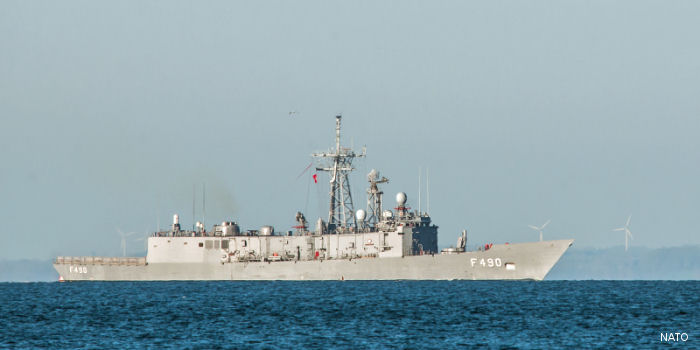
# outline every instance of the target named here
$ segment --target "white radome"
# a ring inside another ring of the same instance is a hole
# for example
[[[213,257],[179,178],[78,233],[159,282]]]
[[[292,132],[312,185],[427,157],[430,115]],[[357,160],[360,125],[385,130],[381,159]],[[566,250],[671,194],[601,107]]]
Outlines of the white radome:
[[[407,201],[407,197],[406,193],[402,192],[398,192],[396,196],[396,201],[399,206],[403,206],[406,202]]]
[[[357,220],[360,221],[364,221],[366,216],[366,214],[365,210],[361,209],[357,210],[355,215]]]
[[[174,214],[173,217],[173,224],[179,224],[179,216],[176,214]]]

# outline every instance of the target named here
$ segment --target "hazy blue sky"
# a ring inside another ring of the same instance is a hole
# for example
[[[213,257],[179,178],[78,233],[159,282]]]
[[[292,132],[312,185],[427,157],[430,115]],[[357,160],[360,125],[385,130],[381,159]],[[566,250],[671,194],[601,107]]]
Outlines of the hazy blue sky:
[[[356,163],[353,183],[356,203],[365,207],[365,175],[375,167],[392,181],[384,188],[390,203],[396,191],[408,192],[410,206],[417,208],[418,166],[430,167],[431,215],[440,228],[440,246],[453,245],[461,228],[470,229],[470,243],[537,240],[539,235],[526,226],[552,219],[544,238],[575,238],[578,247],[605,247],[624,244],[623,234],[610,230],[622,226],[631,213],[632,245],[655,247],[700,243],[697,217],[700,207],[700,1],[254,1],[240,2],[112,1],[2,1],[0,11],[0,259],[47,258],[57,255],[120,254],[117,229],[142,232],[169,225],[173,213],[179,213],[184,227],[192,227],[192,184],[207,185],[207,226],[230,218],[248,229],[271,223],[279,230],[291,229],[297,209],[311,220],[326,213],[327,176],[314,186],[309,175],[296,178],[311,160],[310,153],[333,145],[334,114],[342,112],[345,143],[367,146],[367,158]],[[142,250],[142,242],[129,242],[130,251]],[[201,211],[201,194],[197,194],[197,216]]]

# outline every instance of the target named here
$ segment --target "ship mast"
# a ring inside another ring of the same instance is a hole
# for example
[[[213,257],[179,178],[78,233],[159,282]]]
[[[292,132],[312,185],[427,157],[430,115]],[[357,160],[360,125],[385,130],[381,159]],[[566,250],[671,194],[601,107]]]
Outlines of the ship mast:
[[[330,150],[326,152],[312,154],[313,157],[319,158],[328,159],[329,163],[324,167],[317,167],[316,170],[329,172],[331,177],[330,184],[330,203],[328,219],[328,227],[330,232],[340,228],[356,227],[356,219],[354,214],[353,205],[348,176],[353,169],[352,164],[355,157],[365,157],[365,152],[364,147],[361,154],[357,154],[350,148],[341,147],[340,142],[341,115],[336,115],[336,127],[335,150]]]
[[[369,217],[367,221],[370,226],[374,226],[381,220],[382,204],[382,199],[383,191],[379,190],[378,184],[388,183],[390,181],[385,177],[380,177],[379,172],[374,169],[367,176],[370,186],[367,191],[368,195],[367,210]]]

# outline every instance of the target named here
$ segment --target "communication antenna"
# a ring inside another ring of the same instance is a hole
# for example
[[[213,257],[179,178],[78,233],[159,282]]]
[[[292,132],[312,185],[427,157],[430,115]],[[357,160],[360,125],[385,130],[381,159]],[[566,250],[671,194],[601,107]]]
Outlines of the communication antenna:
[[[418,171],[419,169],[418,180],[418,212],[420,216],[421,210],[421,179],[422,167],[419,166]]]
[[[156,203],[157,201],[156,210],[157,224],[157,228],[156,232],[160,232],[160,196],[157,196]]]
[[[429,168],[426,168],[426,182],[427,208],[427,212],[429,215],[430,211],[430,204],[429,179]]]
[[[202,199],[203,215],[202,220],[202,224],[205,225],[206,216],[205,197],[206,192],[205,189],[205,183],[202,183],[202,188],[203,192]]]
[[[195,230],[195,220],[196,222],[195,215],[195,202],[196,186],[197,185],[193,184],[193,189],[192,194],[193,192],[192,199],[192,214],[193,212],[192,219],[192,226],[194,232]]]

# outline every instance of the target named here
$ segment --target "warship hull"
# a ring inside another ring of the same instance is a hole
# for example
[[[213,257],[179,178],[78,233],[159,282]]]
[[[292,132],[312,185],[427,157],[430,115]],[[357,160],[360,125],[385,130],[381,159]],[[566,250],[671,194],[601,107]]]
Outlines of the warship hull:
[[[294,230],[275,231],[272,225],[242,231],[236,221],[224,221],[207,230],[203,222],[193,221],[192,230],[182,229],[178,214],[174,214],[172,226],[165,231],[160,228],[147,239],[146,257],[130,258],[106,257],[57,257],[54,266],[63,281],[139,281],[204,280],[543,280],[574,240],[541,241],[515,244],[486,244],[474,251],[466,251],[467,229],[463,230],[455,248],[438,250],[438,226],[434,224],[428,212],[421,210],[420,187],[417,210],[410,211],[405,192],[396,193],[396,208],[386,208],[380,184],[389,183],[388,179],[374,169],[367,175],[367,209],[354,210],[349,179],[353,159],[365,157],[365,149],[358,153],[340,144],[341,118],[338,114],[336,121],[334,148],[311,155],[320,161],[315,170],[330,173],[329,208],[327,222],[319,217],[313,229],[302,212],[296,212]],[[125,235],[121,233],[124,256],[126,250]],[[313,174],[313,181],[317,184],[317,174]]]
[[[146,263],[146,258],[136,259],[122,263],[113,263],[123,260],[72,258],[57,259],[53,266],[64,281],[141,281],[208,280],[542,280],[574,241],[569,239],[515,244],[494,244],[489,250],[479,251],[383,258],[334,259],[298,261],[182,263],[161,262],[157,263]]]

